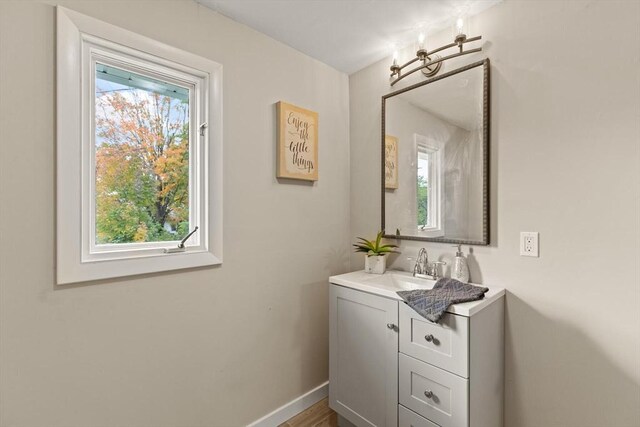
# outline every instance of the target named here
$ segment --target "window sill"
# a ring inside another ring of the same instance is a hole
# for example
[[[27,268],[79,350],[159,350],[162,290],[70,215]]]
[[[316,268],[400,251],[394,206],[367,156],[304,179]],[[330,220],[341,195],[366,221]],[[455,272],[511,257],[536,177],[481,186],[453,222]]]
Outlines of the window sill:
[[[67,268],[58,271],[56,282],[60,285],[91,281],[174,270],[216,265],[222,264],[222,259],[206,251],[187,251],[178,253],[161,253],[139,257],[113,260],[105,260],[77,263],[69,263]],[[65,257],[64,253],[59,250],[59,256]]]

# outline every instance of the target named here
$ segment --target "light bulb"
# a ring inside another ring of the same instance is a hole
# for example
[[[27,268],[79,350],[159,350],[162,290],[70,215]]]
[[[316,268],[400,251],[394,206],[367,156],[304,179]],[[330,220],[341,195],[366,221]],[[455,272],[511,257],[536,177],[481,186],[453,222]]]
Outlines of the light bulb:
[[[424,49],[425,45],[425,34],[421,32],[418,36],[418,50],[420,50]]]
[[[395,50],[393,52],[393,65],[398,65],[398,52],[399,51]]]
[[[464,19],[461,17],[459,17],[456,21],[456,30],[458,35],[464,34]]]
[[[468,16],[463,13],[457,15],[457,17],[453,23],[453,31],[454,41],[458,44],[461,49],[462,47],[462,43],[464,43],[469,33],[469,25],[467,17]]]

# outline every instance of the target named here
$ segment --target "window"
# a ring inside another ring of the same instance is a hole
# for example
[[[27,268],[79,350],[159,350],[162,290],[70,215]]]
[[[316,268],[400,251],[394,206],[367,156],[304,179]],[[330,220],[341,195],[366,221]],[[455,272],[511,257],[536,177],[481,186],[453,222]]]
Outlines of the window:
[[[443,151],[443,144],[439,142],[418,134],[414,134],[415,145],[416,149],[416,167],[417,171],[416,190],[416,208],[417,215],[416,222],[418,231],[429,237],[440,237],[444,235],[444,227],[442,217]]]
[[[222,263],[222,191],[221,66],[213,61],[176,49],[58,6],[58,52],[57,231],[58,284],[61,284]]]
[[[120,68],[95,62],[94,150],[91,183],[94,196],[94,203],[90,234],[94,237],[92,251],[117,250],[124,244],[155,243],[181,240],[190,233],[190,224],[197,222],[189,215],[197,210],[197,197],[189,197],[189,188],[193,180],[189,175],[193,168],[189,165],[190,151],[190,88],[177,86]]]

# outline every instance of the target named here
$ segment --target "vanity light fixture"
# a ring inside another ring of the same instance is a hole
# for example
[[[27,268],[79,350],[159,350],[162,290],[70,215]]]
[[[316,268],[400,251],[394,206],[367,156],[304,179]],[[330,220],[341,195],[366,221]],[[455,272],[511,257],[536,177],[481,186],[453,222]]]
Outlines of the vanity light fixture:
[[[420,32],[418,36],[418,49],[416,53],[416,57],[402,65],[398,65],[398,52],[394,51],[392,64],[390,68],[391,74],[391,87],[405,77],[419,70],[427,77],[435,76],[440,70],[444,61],[464,55],[482,51],[481,47],[472,49],[464,50],[464,45],[467,43],[481,40],[482,36],[478,36],[469,38],[466,34],[468,31],[466,26],[467,22],[464,16],[459,16],[454,23],[454,42],[440,47],[431,51],[427,51],[425,47],[425,36],[424,32]],[[455,53],[442,57],[435,54],[454,47],[458,47],[459,51]],[[415,62],[420,61],[420,65],[404,73],[401,71]]]

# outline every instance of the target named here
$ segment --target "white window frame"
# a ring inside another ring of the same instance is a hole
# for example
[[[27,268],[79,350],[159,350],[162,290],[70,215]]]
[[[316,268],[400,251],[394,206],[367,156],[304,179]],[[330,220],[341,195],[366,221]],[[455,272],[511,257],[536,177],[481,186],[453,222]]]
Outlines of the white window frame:
[[[222,263],[222,67],[214,61],[186,52],[112,25],[61,7],[57,8],[57,284],[64,284],[218,264]],[[189,204],[189,221],[191,230],[198,225],[198,230],[185,244],[184,251],[167,252],[177,246],[179,241],[96,245],[95,238],[95,63],[108,65],[171,83],[189,89]]]
[[[197,197],[189,197],[189,218],[190,230],[197,226],[206,233],[206,226],[201,219],[206,217],[206,201],[207,195],[203,190],[202,180],[204,171],[203,140],[198,131],[198,124],[206,123],[206,99],[200,95],[206,82],[204,76],[196,77],[195,72],[185,73],[156,64],[150,67],[146,61],[140,61],[135,57],[108,48],[109,43],[86,36],[83,48],[82,62],[90,65],[83,68],[83,124],[90,124],[83,127],[83,139],[89,142],[82,145],[83,165],[88,165],[83,171],[83,183],[88,189],[88,196],[83,198],[82,221],[83,230],[82,261],[118,259],[129,258],[134,254],[143,255],[153,254],[158,249],[176,247],[179,241],[163,241],[142,243],[96,244],[95,181],[94,177],[96,152],[95,135],[95,86],[96,64],[100,63],[163,81],[189,89],[189,164],[189,194]],[[205,242],[200,237],[201,233],[196,232],[185,244],[187,250],[205,250]]]
[[[429,168],[428,191],[429,196],[428,205],[429,220],[427,224],[421,225],[417,224],[417,186],[414,199],[416,204],[416,227],[419,234],[425,237],[443,237],[445,233],[443,213],[444,157],[444,150],[445,144],[441,142],[416,133],[414,136],[414,150],[416,162],[416,178],[417,180],[418,157],[421,151],[429,155]]]

